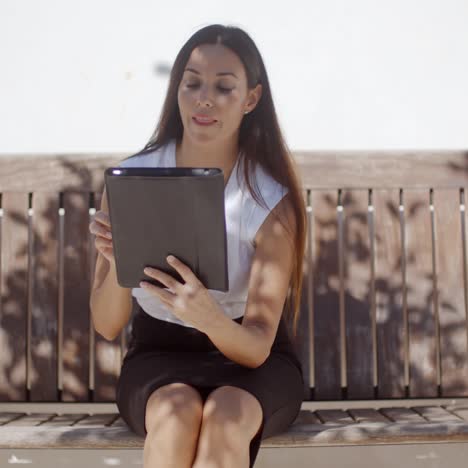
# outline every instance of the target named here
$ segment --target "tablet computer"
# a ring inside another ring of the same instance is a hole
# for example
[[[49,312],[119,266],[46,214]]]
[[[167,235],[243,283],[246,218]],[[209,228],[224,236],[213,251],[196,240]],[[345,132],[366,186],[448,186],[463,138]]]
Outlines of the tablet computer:
[[[171,253],[190,268],[207,289],[228,291],[227,244],[224,199],[224,175],[220,168],[186,168],[110,167],[105,170],[105,181],[118,283],[123,287],[140,288],[139,282],[143,280],[162,287],[167,287],[158,281],[145,275],[143,271],[147,265],[164,271],[183,283],[183,279],[167,262],[166,258]]]

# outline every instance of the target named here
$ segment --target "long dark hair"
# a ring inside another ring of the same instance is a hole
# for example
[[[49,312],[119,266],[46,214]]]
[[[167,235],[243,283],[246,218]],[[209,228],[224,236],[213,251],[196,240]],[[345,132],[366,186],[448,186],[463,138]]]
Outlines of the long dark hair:
[[[284,140],[278,122],[266,70],[261,56],[254,42],[246,32],[237,27],[215,24],[203,28],[193,34],[180,50],[172,67],[167,93],[158,124],[149,141],[141,151],[133,156],[155,150],[174,139],[180,144],[183,134],[183,125],[179,112],[177,95],[180,82],[186,65],[193,50],[203,44],[221,44],[236,53],[242,62],[246,71],[248,88],[252,89],[258,84],[262,84],[262,95],[256,107],[248,114],[244,115],[239,132],[239,155],[243,158],[244,174],[248,188],[257,202],[266,206],[259,192],[254,175],[257,163],[274,179],[288,189],[288,195],[295,214],[295,237],[294,241],[295,250],[293,270],[291,275],[289,292],[285,309],[293,320],[293,333],[296,335],[302,285],[302,266],[306,235],[306,212],[296,167]]]

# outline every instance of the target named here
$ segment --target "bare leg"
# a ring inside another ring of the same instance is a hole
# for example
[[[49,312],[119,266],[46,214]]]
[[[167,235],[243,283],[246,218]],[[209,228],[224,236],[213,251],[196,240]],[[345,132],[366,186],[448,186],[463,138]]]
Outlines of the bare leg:
[[[203,409],[203,416],[196,457],[192,468],[249,468],[249,449],[251,440],[259,430],[263,415],[261,405],[253,395],[239,388],[228,386],[223,386],[213,391],[208,397]]]
[[[191,468],[194,459],[198,440],[203,410],[203,402],[197,390],[190,386],[182,383],[174,383],[162,387],[153,392],[147,403],[145,417],[145,424],[147,431],[143,454],[144,468]]]

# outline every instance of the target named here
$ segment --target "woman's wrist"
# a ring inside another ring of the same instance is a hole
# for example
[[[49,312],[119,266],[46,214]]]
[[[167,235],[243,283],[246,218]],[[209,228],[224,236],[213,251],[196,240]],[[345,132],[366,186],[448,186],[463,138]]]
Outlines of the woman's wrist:
[[[117,272],[116,265],[115,261],[110,261],[109,274],[111,278],[112,281],[120,288],[126,290],[130,289],[132,288],[127,288],[123,286],[122,287],[118,281],[118,277]]]

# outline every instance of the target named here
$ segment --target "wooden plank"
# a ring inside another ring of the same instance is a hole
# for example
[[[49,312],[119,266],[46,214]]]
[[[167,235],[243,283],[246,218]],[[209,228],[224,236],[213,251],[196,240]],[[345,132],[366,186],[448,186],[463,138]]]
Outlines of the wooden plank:
[[[440,187],[462,187],[468,185],[468,174],[466,170],[467,151],[439,150],[435,151],[425,150],[414,151],[388,150],[356,151],[338,150],[340,151],[295,151],[292,156],[299,167],[299,174],[305,187],[317,189],[356,188],[368,188],[373,187],[388,188],[411,187],[415,188]],[[78,153],[74,154],[40,155],[6,154],[0,155],[0,184],[4,191],[24,191],[25,183],[32,192],[48,191],[82,190],[87,192],[102,191],[103,172],[106,167],[117,165],[119,161],[132,153]]]
[[[25,413],[11,412],[0,412],[0,425],[6,424],[7,423],[13,420],[18,418],[24,414]]]
[[[356,190],[342,192],[342,201],[344,217],[344,290],[347,372],[347,396],[351,399],[361,399],[372,398],[374,394],[373,371],[373,359],[374,353],[372,336],[371,295],[371,258],[368,219],[368,191],[360,191]]]
[[[310,282],[310,277],[312,273],[309,267],[304,266],[303,287],[302,291],[299,315],[299,319],[297,327],[297,334],[296,338],[291,340],[297,355],[301,363],[304,380],[304,386],[303,391],[305,400],[310,400],[310,390],[315,385],[311,377],[313,374],[313,350],[313,332],[310,328],[311,318],[310,306],[308,299],[310,290],[310,297],[312,297],[312,292]],[[290,335],[292,338],[291,324],[288,328]]]
[[[468,405],[464,406],[456,405],[444,405],[444,408],[462,419],[466,421],[468,421]]]
[[[0,186],[3,191],[24,192],[25,186],[31,192],[53,192],[78,191],[85,192],[102,191],[104,182],[103,175],[106,168],[112,166],[117,166],[119,161],[129,154],[115,153],[106,155],[101,153],[73,153],[75,154],[39,155],[25,155],[17,154],[10,156],[0,154]]]
[[[44,422],[41,426],[50,426],[57,427],[70,426],[74,426],[77,422],[86,417],[86,414],[81,414],[77,413],[75,414],[57,414],[52,418]]]
[[[300,301],[300,305],[299,320],[297,328],[297,336],[293,343],[298,356],[301,362],[304,379],[304,399],[309,400],[311,395],[311,391],[314,387],[314,357],[313,304],[313,263],[312,259],[313,251],[312,247],[313,215],[310,196],[310,192],[303,191],[303,198],[306,209],[306,213],[307,219],[306,223],[307,234],[303,264],[303,282]],[[288,330],[292,337],[292,324],[289,325]]]
[[[338,232],[337,215],[337,191],[320,192],[312,192],[312,203],[314,215],[314,253],[313,258],[314,296],[313,300],[314,308],[315,388],[315,398],[320,400],[341,399],[341,376],[339,295],[338,254],[338,247],[337,236]]]
[[[0,323],[0,385],[0,400],[7,401],[20,401],[26,399],[27,391],[26,383],[27,375],[27,363],[26,349],[28,314],[28,283],[27,279],[28,271],[28,208],[29,202],[27,193],[4,193],[1,199],[3,214],[0,218],[1,222],[1,264]]]
[[[113,427],[128,427],[128,426],[124,420],[120,416],[110,425]]]
[[[346,412],[342,410],[333,409],[325,410],[317,410],[316,413],[319,418],[323,423],[325,425],[336,425],[351,424],[355,422],[350,415]]]
[[[33,195],[32,202],[33,253],[32,274],[33,281],[32,296],[31,337],[31,359],[32,363],[31,376],[31,401],[54,401],[58,400],[57,381],[57,328],[58,306],[58,243],[59,199],[57,193],[41,192]]]
[[[55,427],[72,426],[87,416],[86,414],[64,414],[62,415],[56,415],[52,418],[40,425],[42,426]]]
[[[298,426],[299,425],[318,425],[322,424],[322,422],[313,411],[309,410],[301,410],[299,414],[295,420],[293,424],[294,425]]]
[[[94,341],[94,390],[93,401],[115,401],[115,391],[118,377],[120,370],[122,357],[121,346],[121,337],[119,336],[110,342],[97,333],[94,333],[94,329],[90,325],[91,337]],[[91,242],[90,246],[91,250],[91,281],[90,286],[92,285],[97,253],[94,242],[95,236],[90,236]],[[94,193],[94,206],[97,211],[101,209],[101,192]],[[95,217],[92,215],[89,222]]]
[[[431,423],[425,422],[421,423],[407,424],[365,423],[331,426],[322,425],[306,426],[292,426],[285,432],[267,439],[262,443],[262,447],[295,447],[332,446],[336,447],[345,446],[372,446],[386,444],[392,445],[394,453],[397,449],[396,445],[411,444],[427,444],[443,442],[450,443],[468,441],[467,427],[466,423]],[[337,466],[349,466],[345,463]],[[400,466],[396,464],[390,466]]]
[[[397,189],[401,187],[414,188],[441,187],[451,187],[456,188],[468,185],[468,174],[467,168],[468,152],[439,151],[435,152],[429,150],[409,151],[389,150],[371,151],[353,150],[333,151],[294,151],[294,158],[299,167],[304,188],[320,189],[324,190],[337,188],[348,189],[361,189],[376,188]]]
[[[94,394],[94,401],[115,401],[115,388],[120,370],[121,359],[120,336],[110,342],[106,340],[98,334],[96,334],[95,374],[96,382],[96,386]]]
[[[459,190],[436,190],[434,194],[434,205],[436,248],[437,294],[437,302],[440,331],[441,377],[441,388],[443,396],[468,396],[468,359],[466,318],[464,288],[463,253]]]
[[[395,408],[381,408],[380,411],[386,417],[395,422],[400,424],[415,423],[423,423],[427,421],[419,414],[413,410],[409,408],[393,407]]]
[[[402,248],[400,229],[399,204],[399,191],[387,190],[374,190],[373,195],[375,238],[375,292],[377,339],[378,391],[379,398],[396,398],[404,396],[405,392],[404,371],[404,336],[403,303]]]
[[[354,409],[349,409],[348,412],[356,422],[361,423],[388,423],[392,421],[387,418],[381,413],[375,409],[371,408],[358,408]]]
[[[437,354],[437,326],[434,305],[434,295],[435,291],[433,265],[432,236],[429,190],[405,190],[404,195],[406,254],[406,300],[408,313],[410,374],[409,379],[409,393],[411,397],[433,397],[438,395]]]
[[[425,422],[418,424],[355,424],[332,426],[320,425],[292,426],[285,432],[266,439],[262,442],[262,447],[295,447],[359,445],[388,444],[404,444],[450,442],[468,442],[468,423],[431,423]],[[145,439],[133,433],[126,427],[117,426],[89,428],[69,427],[39,427],[0,427],[0,449],[19,449],[24,448],[33,449],[56,448],[95,449],[143,449]]]
[[[38,426],[44,423],[55,416],[55,413],[30,413],[32,414],[27,414],[22,417],[18,419],[13,420],[1,426],[5,428],[18,427],[23,427]]]
[[[78,421],[74,426],[81,427],[100,427],[111,426],[120,415],[113,413],[107,414],[98,414],[88,415],[84,418]]]
[[[90,284],[89,245],[89,194],[66,192],[64,196],[64,206],[65,210],[64,227],[64,300],[63,345],[63,401],[87,401],[89,394],[89,306]]]
[[[431,422],[441,422],[460,421],[464,419],[448,411],[440,406],[416,406],[411,408],[427,420]]]

